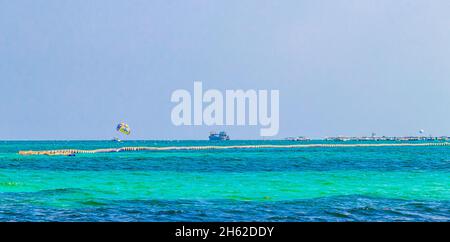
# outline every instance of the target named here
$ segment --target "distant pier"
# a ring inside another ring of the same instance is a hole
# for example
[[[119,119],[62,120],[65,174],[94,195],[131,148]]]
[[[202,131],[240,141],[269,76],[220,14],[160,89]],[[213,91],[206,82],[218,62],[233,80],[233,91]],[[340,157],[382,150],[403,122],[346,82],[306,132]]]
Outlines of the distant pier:
[[[107,153],[121,152],[142,151],[160,151],[183,150],[212,150],[235,149],[265,149],[269,148],[276,149],[303,148],[330,148],[337,147],[335,148],[358,147],[378,147],[413,146],[450,146],[450,142],[436,142],[434,143],[383,143],[375,144],[377,143],[365,144],[307,144],[285,145],[245,145],[223,146],[179,146],[157,147],[132,147],[112,148],[88,150],[72,149],[48,150],[36,151],[30,150],[17,152],[21,155],[47,155],[52,156],[56,155],[65,156],[76,154],[84,154]]]

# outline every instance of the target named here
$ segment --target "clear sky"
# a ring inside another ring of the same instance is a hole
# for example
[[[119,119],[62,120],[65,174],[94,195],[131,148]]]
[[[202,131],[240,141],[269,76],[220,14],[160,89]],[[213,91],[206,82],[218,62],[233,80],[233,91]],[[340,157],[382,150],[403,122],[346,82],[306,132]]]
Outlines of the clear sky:
[[[280,89],[280,133],[275,138],[298,135],[317,137],[337,135],[368,135],[372,132],[382,135],[415,135],[421,128],[431,135],[450,135],[450,0],[312,0],[272,1],[254,0],[234,1],[178,0],[106,1],[32,0],[0,0],[0,139],[108,139],[116,135],[115,126],[120,121],[128,122],[133,131],[129,139],[206,139],[209,131],[223,129],[219,127],[177,127],[172,125],[169,115],[174,104],[169,101],[173,90],[182,88],[192,90],[194,80],[201,80],[205,89]],[[259,127],[224,127],[234,139],[259,138]]]

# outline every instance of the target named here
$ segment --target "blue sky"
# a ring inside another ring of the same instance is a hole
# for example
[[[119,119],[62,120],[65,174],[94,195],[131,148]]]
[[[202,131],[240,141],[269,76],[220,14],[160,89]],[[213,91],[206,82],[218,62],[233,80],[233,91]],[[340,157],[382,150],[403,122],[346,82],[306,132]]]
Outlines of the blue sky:
[[[372,132],[382,135],[415,135],[420,128],[428,134],[450,136],[450,1],[365,0],[255,1],[170,1],[130,1],[0,0],[0,127],[0,139],[108,139],[116,135],[115,126],[120,121],[127,121],[133,130],[130,139],[205,139],[210,130],[221,130],[221,127],[177,127],[172,125],[169,115],[174,104],[170,102],[171,91],[182,88],[192,90],[194,80],[201,80],[205,89],[280,89],[280,132],[276,138],[297,135],[316,137],[336,135],[368,135]],[[232,137],[238,139],[259,138],[259,127],[225,127]]]

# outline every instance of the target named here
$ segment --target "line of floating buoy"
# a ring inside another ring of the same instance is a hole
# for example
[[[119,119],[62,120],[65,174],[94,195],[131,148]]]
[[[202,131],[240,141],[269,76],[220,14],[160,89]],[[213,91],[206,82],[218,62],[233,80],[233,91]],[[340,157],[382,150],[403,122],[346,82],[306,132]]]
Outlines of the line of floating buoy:
[[[308,144],[286,145],[244,145],[222,146],[179,146],[157,147],[133,147],[111,148],[88,150],[71,149],[53,150],[31,151],[33,150],[25,151],[19,151],[19,155],[61,155],[65,156],[77,154],[111,153],[116,152],[143,151],[159,151],[182,150],[208,150],[231,149],[258,149],[271,148],[275,149],[296,148],[328,148],[339,147],[343,148],[348,147],[379,147],[402,146],[450,146],[450,142],[443,142],[441,143],[400,143],[368,144]]]

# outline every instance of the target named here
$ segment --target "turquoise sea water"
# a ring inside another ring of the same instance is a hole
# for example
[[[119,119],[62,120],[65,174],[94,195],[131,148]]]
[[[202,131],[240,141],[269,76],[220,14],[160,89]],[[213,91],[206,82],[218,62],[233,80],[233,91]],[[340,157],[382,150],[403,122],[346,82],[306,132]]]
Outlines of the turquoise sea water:
[[[273,149],[196,150],[128,152],[91,154],[78,154],[74,157],[58,156],[23,156],[16,154],[20,150],[41,150],[70,148],[89,149],[130,146],[189,146],[212,145],[207,141],[129,141],[118,143],[107,141],[0,141],[0,221],[450,221],[450,146],[410,147],[356,147]],[[299,144],[299,142],[281,141],[231,141],[214,143],[214,145],[282,144]]]

